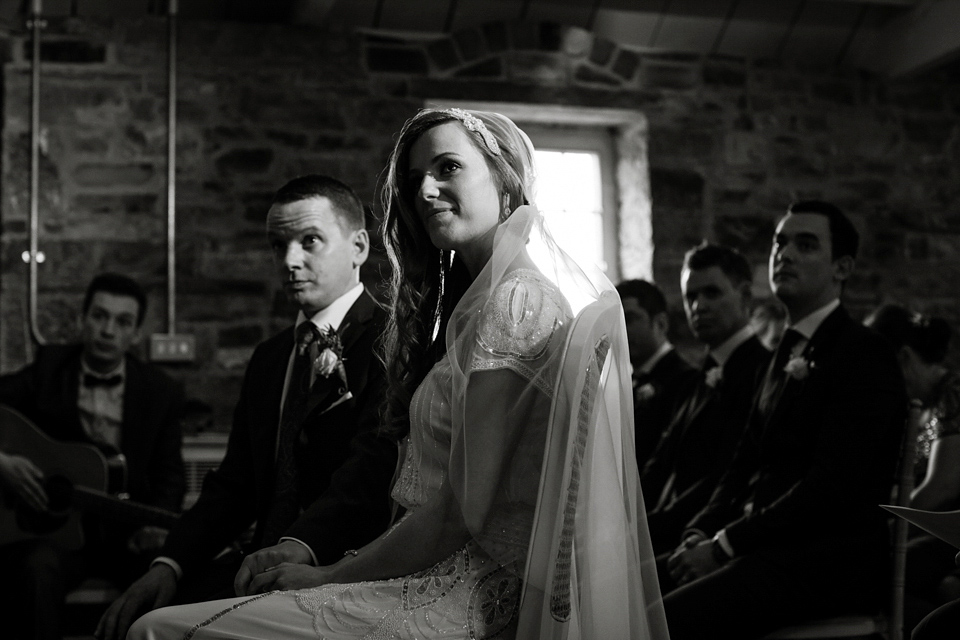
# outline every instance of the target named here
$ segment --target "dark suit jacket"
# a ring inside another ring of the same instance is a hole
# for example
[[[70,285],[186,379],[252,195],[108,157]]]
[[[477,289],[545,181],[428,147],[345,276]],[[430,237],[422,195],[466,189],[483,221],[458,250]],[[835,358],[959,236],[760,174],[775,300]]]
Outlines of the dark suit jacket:
[[[218,469],[208,474],[197,502],[183,516],[171,531],[161,554],[177,561],[186,572],[208,561],[256,521],[252,546],[258,549],[262,544],[262,525],[274,493],[275,455],[284,379],[293,345],[294,332],[292,326],[258,346],[248,364],[224,458]],[[297,460],[310,460],[310,464],[298,466],[301,508],[308,509],[328,488],[335,473],[360,446],[351,451],[351,442],[358,434],[376,431],[383,392],[383,374],[374,349],[385,320],[385,313],[366,291],[347,313],[340,330],[349,389],[354,398],[327,410],[338,398],[336,376],[316,379],[320,389],[315,405],[305,420]],[[396,465],[396,448],[367,434],[362,442],[374,442],[372,449],[379,457],[371,466],[379,470],[368,477],[358,472],[339,474],[337,486],[350,485],[343,491],[357,490],[358,501],[337,514],[342,518],[319,518],[302,533],[319,557],[341,557],[346,547],[326,549],[313,545],[329,540],[359,547],[381,533],[388,523],[390,513],[389,482]],[[350,468],[364,467],[363,458]]]
[[[722,378],[715,387],[708,387],[701,374],[686,388],[686,395],[653,455],[643,470],[641,480],[650,532],[657,553],[677,547],[686,524],[705,506],[723,474],[727,471],[744,432],[756,392],[768,365],[771,354],[754,335],[734,349],[724,364]]]
[[[764,415],[754,407],[746,433],[731,468],[713,494],[708,505],[688,526],[711,534],[723,527],[738,556],[765,546],[820,543],[835,540],[863,540],[862,548],[875,554],[887,537],[884,512],[877,506],[889,500],[907,405],[903,377],[892,350],[879,335],[852,320],[842,306],[828,316],[809,341],[802,355],[813,365],[804,379],[789,378],[772,410]]]
[[[673,419],[679,403],[683,398],[688,385],[693,384],[697,376],[697,371],[679,355],[675,349],[672,349],[659,360],[648,374],[638,376],[635,382],[635,442],[638,468],[642,469],[653,452],[667,427]],[[654,394],[646,398],[636,392],[649,383]]]
[[[183,403],[183,391],[181,386],[156,367],[128,355],[125,364],[126,370],[120,448],[126,459],[128,473],[126,490],[134,500],[174,511],[181,510],[185,487],[180,421]],[[16,373],[0,376],[0,401],[21,412],[52,438],[63,441],[90,442],[81,425],[77,404],[82,346],[78,345],[51,345],[40,347],[33,363]]]

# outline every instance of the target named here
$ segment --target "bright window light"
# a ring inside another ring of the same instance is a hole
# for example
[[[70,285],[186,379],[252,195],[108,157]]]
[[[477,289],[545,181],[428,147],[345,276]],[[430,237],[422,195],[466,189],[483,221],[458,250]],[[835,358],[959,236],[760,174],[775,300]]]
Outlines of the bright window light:
[[[604,271],[608,270],[604,253],[603,200],[600,154],[584,151],[565,151],[536,149],[537,173],[537,188],[536,203],[543,215],[545,223],[560,247],[581,264],[594,264]]]

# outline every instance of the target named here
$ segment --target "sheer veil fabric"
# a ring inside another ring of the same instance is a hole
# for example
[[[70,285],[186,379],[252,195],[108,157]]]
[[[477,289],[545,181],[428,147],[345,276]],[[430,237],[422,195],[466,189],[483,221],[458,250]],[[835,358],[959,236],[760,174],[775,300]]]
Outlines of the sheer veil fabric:
[[[446,330],[446,348],[453,370],[451,450],[448,477],[473,539],[496,561],[523,571],[523,592],[516,638],[667,639],[668,635],[646,521],[634,452],[633,414],[624,319],[614,286],[597,268],[579,266],[555,244],[534,205],[518,207],[496,230],[493,256],[457,304]],[[563,308],[540,314],[542,320],[520,317],[528,308],[543,309],[543,285],[523,280],[531,259],[537,273],[558,291]],[[488,327],[491,306],[505,315]],[[498,353],[500,343],[511,345],[517,353]],[[521,535],[530,544],[509,544]],[[590,380],[577,379],[577,371],[590,375]],[[593,389],[584,404],[583,388]],[[591,344],[571,344],[584,338]]]
[[[532,144],[521,130],[500,114],[444,110],[444,117],[458,119],[500,157],[492,132],[475,121],[479,115],[497,134],[505,156],[509,149],[521,149],[524,205],[504,203],[506,214],[494,231],[492,255],[455,305],[443,335],[445,354],[417,389],[432,398],[419,413],[410,405],[409,460],[402,463],[393,495],[410,510],[386,535],[395,534],[435,492],[451,490],[455,504],[444,503],[444,515],[470,534],[466,546],[446,560],[408,576],[243,598],[178,609],[156,621],[183,631],[184,620],[206,620],[190,627],[185,637],[206,637],[439,638],[515,638],[519,640],[668,640],[668,633],[646,521],[635,456],[632,400],[625,326],[620,300],[611,282],[595,267],[577,264],[556,245],[533,202]],[[182,633],[155,632],[145,623],[136,638],[184,637]],[[423,520],[418,526],[439,528],[450,523]],[[476,626],[458,625],[464,619],[481,620]]]

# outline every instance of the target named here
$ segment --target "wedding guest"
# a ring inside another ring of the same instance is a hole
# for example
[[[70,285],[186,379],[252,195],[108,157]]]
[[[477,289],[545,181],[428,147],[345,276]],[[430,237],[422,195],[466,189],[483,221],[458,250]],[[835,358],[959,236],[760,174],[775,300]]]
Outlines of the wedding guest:
[[[769,260],[770,287],[788,309],[789,323],[757,395],[745,435],[731,466],[704,509],[688,523],[684,541],[667,563],[664,603],[673,640],[733,636],[756,639],[777,628],[813,618],[851,612],[877,610],[885,592],[889,537],[885,514],[877,505],[888,501],[907,407],[903,378],[892,349],[881,336],[851,319],[839,301],[844,285],[854,268],[859,236],[849,219],[834,205],[818,200],[794,203],[777,225]]]
[[[770,353],[758,340],[749,324],[752,270],[746,259],[738,252],[728,247],[704,243],[686,252],[681,275],[681,287],[686,315],[692,332],[708,349],[703,366],[694,384],[689,385],[674,418],[641,474],[641,484],[648,509],[647,518],[654,550],[658,555],[676,547],[687,522],[705,506],[720,478],[728,467],[743,434],[755,392],[769,361]]]
[[[783,304],[775,297],[768,297],[756,301],[751,316],[750,322],[758,338],[768,350],[775,351],[784,331],[787,320],[787,311]]]
[[[621,420],[630,392],[626,342],[617,295],[599,271],[584,272],[554,245],[533,205],[533,152],[528,138],[502,114],[426,108],[405,124],[390,159],[384,186],[384,241],[392,264],[391,317],[384,345],[389,383],[387,425],[409,437],[393,495],[408,513],[384,535],[327,567],[283,566],[276,568],[296,590],[157,611],[142,618],[131,630],[131,638],[173,638],[189,631],[193,638],[352,638],[362,636],[426,638],[667,638],[655,577],[642,561],[651,557],[631,443],[630,419]],[[567,375],[574,362],[594,389],[592,411],[581,413],[580,375]],[[566,425],[577,427],[579,446],[567,448]],[[586,331],[586,341],[567,343],[572,327]],[[562,482],[573,466],[577,469],[577,485]],[[254,578],[246,593],[259,593],[264,586]],[[542,250],[528,253],[528,241]]]
[[[230,594],[241,563],[240,553],[213,559],[256,522],[248,552],[263,551],[276,562],[327,565],[349,548],[369,542],[387,527],[392,509],[387,496],[397,457],[395,442],[378,436],[378,413],[383,391],[383,372],[376,359],[374,345],[384,325],[385,314],[360,282],[359,270],[369,255],[369,240],[362,203],[350,187],[328,176],[308,175],[294,179],[279,189],[267,214],[266,232],[280,283],[288,297],[299,309],[296,323],[258,346],[247,368],[225,454],[219,468],[207,475],[199,498],[172,529],[157,561],[106,611],[96,631],[99,638],[123,638],[134,619],[144,612],[176,601],[193,602]]]
[[[915,471],[916,485],[911,494],[909,507],[934,511],[948,511],[960,508],[960,382],[960,376],[944,364],[951,335],[950,325],[941,318],[921,316],[897,305],[883,305],[864,322],[889,340],[895,349],[903,372],[909,397],[924,410],[923,419],[918,435]],[[957,583],[956,570],[952,561],[957,550],[937,537],[914,530],[907,548],[905,591],[905,628],[911,628],[937,606],[960,596],[948,587]]]
[[[148,299],[138,283],[120,274],[106,273],[96,276],[87,287],[79,320],[80,340],[79,344],[40,346],[33,362],[18,372],[0,376],[0,402],[20,412],[46,436],[57,441],[95,445],[109,455],[122,452],[126,462],[126,486],[113,488],[127,492],[133,501],[175,512],[180,510],[185,489],[180,420],[183,403],[183,388],[158,368],[142,361],[130,352],[141,338]],[[61,638],[65,594],[89,574],[108,578],[123,588],[145,568],[162,544],[167,530],[153,525],[141,525],[85,513],[82,525],[85,541],[81,551],[65,551],[58,543],[74,529],[69,521],[53,529],[50,536],[29,537],[30,530],[20,531],[25,537],[0,546],[0,557],[9,589],[0,602],[5,637]],[[4,441],[14,446],[0,452],[0,484],[5,494],[15,495],[29,509],[45,514],[52,503],[43,473],[54,452],[24,455],[26,442],[10,442],[11,418],[4,414]],[[79,462],[67,468],[67,477],[80,481],[87,466]]]
[[[620,296],[626,323],[633,382],[636,436],[636,452],[638,468],[643,468],[675,414],[685,388],[696,379],[696,371],[674,348],[668,339],[669,319],[666,299],[661,289],[651,282],[635,279],[620,282],[616,288]]]

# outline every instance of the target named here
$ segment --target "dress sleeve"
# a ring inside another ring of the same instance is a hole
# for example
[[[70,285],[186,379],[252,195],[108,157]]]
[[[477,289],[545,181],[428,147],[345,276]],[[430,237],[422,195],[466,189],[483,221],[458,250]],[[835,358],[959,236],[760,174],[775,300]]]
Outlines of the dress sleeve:
[[[556,348],[556,335],[563,325],[564,313],[560,294],[546,282],[532,273],[521,272],[515,274],[497,287],[482,310],[477,330],[477,345],[472,364],[473,371],[510,369],[535,385],[548,396],[552,396],[553,370],[544,367],[550,360],[550,347]]]
[[[546,280],[531,271],[512,274],[496,287],[480,311],[472,351],[461,394],[454,393],[453,439],[451,448],[450,479],[465,523],[474,539],[505,566],[518,561],[521,571],[530,533],[533,513],[536,503],[552,396],[559,367],[568,316],[561,296]]]

